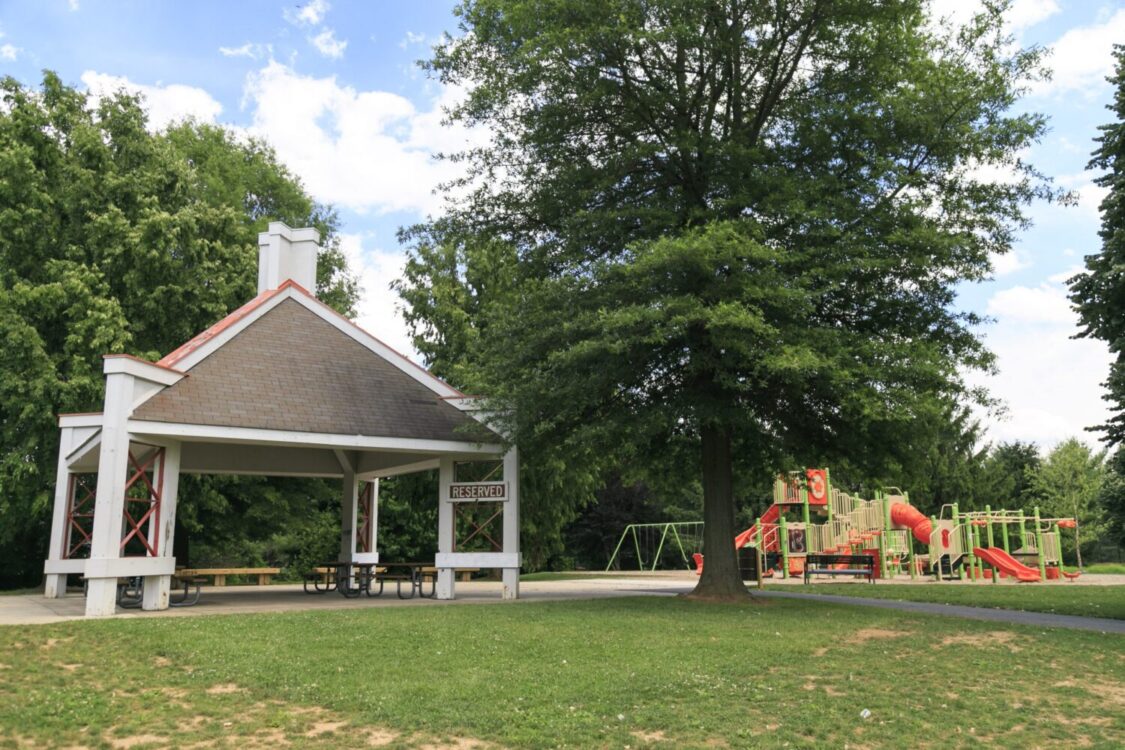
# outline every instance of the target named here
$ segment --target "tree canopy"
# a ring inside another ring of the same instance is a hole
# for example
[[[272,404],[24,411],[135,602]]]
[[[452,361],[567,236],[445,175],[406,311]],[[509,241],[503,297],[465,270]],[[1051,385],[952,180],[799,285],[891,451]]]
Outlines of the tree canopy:
[[[889,461],[889,446],[909,440],[917,417],[970,395],[959,372],[988,366],[991,358],[974,333],[975,315],[955,309],[955,284],[988,277],[991,253],[1007,253],[1029,200],[1059,196],[1018,153],[1044,133],[1043,117],[1011,110],[1024,84],[1039,75],[1039,51],[1016,49],[1003,30],[1004,2],[991,6],[961,29],[930,22],[921,0],[693,0],[548,2],[465,0],[457,9],[462,33],[438,46],[426,67],[443,82],[468,91],[450,118],[491,132],[488,144],[460,155],[468,176],[450,188],[446,213],[403,234],[414,246],[402,292],[419,348],[460,384],[492,399],[543,485],[567,491],[532,495],[535,505],[554,508],[581,501],[610,466],[693,461],[703,486],[707,560],[697,593],[735,596],[741,592],[732,546],[735,476],[774,472],[784,456],[816,464],[843,457],[863,466]],[[998,183],[981,177],[981,166],[1004,167],[1017,178]]]
[[[0,585],[38,581],[46,546],[58,448],[57,413],[101,410],[103,394],[102,354],[124,352],[152,360],[164,355],[255,295],[257,236],[271,219],[319,227],[325,240],[318,264],[318,295],[342,313],[351,313],[357,291],[335,239],[337,220],[333,210],[315,203],[263,142],[237,138],[222,128],[187,122],[157,134],[149,131],[143,102],[122,92],[96,102],[47,71],[37,90],[5,77],[0,87],[0,333]],[[194,501],[205,505],[224,495],[219,479],[206,488],[184,494],[183,517],[191,522]]]

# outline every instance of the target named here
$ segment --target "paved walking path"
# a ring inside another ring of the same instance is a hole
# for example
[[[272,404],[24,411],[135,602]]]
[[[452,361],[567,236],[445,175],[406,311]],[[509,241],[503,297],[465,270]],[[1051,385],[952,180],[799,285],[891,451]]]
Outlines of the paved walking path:
[[[186,616],[229,613],[284,612],[365,607],[408,606],[442,606],[500,601],[500,583],[475,581],[456,585],[457,601],[441,602],[430,599],[399,600],[391,593],[379,598],[345,599],[335,594],[312,596],[304,594],[300,585],[204,587],[200,605],[157,612],[118,610],[118,617],[153,617]],[[784,587],[771,583],[771,588],[753,593],[767,598],[815,600],[830,604],[872,607],[902,611],[1033,626],[1084,630],[1125,635],[1125,620],[1088,617],[964,606],[776,590]],[[666,596],[690,592],[696,578],[689,573],[654,573],[521,583],[521,599],[525,601],[554,601],[644,595]],[[46,599],[40,594],[0,596],[0,625],[49,623],[83,618],[84,600],[80,593],[72,593],[61,599]]]
[[[1094,631],[1096,632],[1125,634],[1125,620],[1011,610],[922,602],[915,602],[824,594],[810,594],[764,590],[753,593],[764,598],[819,600],[835,604],[854,605],[921,613],[1034,626]]]

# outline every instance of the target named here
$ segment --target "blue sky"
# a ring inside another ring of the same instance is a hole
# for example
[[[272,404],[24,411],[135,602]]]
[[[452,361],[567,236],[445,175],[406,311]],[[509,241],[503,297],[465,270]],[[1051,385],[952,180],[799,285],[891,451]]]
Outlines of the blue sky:
[[[154,128],[188,115],[265,137],[317,198],[337,206],[343,220],[343,246],[365,289],[358,322],[400,350],[412,352],[389,285],[403,263],[395,229],[440,209],[432,187],[455,174],[451,166],[434,162],[432,154],[456,149],[485,135],[441,126],[441,106],[459,95],[427,79],[414,64],[445,31],[456,32],[453,3],[443,0],[354,2],[314,0],[299,2],[149,2],[118,0],[0,0],[0,72],[35,86],[44,67],[58,72],[65,81],[97,94],[123,87],[145,94]],[[1075,341],[1076,319],[1066,300],[1064,279],[1079,269],[1083,256],[1098,249],[1097,205],[1103,194],[1085,170],[1098,125],[1108,121],[1110,50],[1113,41],[1125,41],[1125,0],[1016,0],[1009,14],[1009,26],[1022,44],[1050,48],[1054,81],[1035,86],[1019,107],[1049,114],[1052,131],[1024,157],[1079,197],[1078,207],[1032,206],[1033,228],[1019,236],[1014,254],[996,260],[994,280],[962,288],[959,305],[994,317],[983,333],[1000,360],[997,376],[973,377],[1008,404],[1005,418],[986,417],[990,440],[1031,440],[1047,447],[1071,435],[1094,442],[1082,429],[1106,417],[1100,384],[1108,370],[1109,354],[1101,342]],[[974,8],[976,0],[934,0],[936,14],[958,22]]]

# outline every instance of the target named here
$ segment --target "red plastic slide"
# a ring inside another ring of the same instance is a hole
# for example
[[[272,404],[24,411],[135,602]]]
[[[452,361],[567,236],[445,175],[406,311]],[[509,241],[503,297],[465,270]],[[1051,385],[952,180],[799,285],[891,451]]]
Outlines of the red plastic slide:
[[[908,527],[914,536],[921,544],[929,545],[932,531],[932,525],[931,520],[919,511],[915,507],[905,503],[894,503],[891,507],[890,512],[891,520],[894,525]]]
[[[974,548],[972,553],[993,567],[1024,582],[1036,582],[1040,580],[1039,571],[1022,564],[1000,548]]]
[[[758,526],[756,523],[755,525],[737,535],[734,541],[735,550],[741,549],[751,542],[757,534]],[[772,524],[776,522],[780,513],[780,506],[775,504],[770,506],[760,519],[763,524]],[[702,571],[704,558],[702,554],[696,553],[693,556],[696,567],[696,575],[700,575]]]
[[[744,547],[754,539],[757,533],[758,525],[755,525],[739,534],[735,538],[734,545],[736,549],[740,549]],[[771,505],[760,519],[763,524],[771,524],[776,522],[779,516],[780,510],[780,506],[776,505]]]

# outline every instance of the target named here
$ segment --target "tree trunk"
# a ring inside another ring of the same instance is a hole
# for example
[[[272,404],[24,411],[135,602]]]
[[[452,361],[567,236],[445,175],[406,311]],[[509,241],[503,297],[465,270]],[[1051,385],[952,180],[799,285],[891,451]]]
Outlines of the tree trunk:
[[[701,431],[701,461],[704,504],[704,534],[703,541],[705,560],[703,571],[695,588],[687,597],[712,600],[744,600],[750,596],[741,579],[734,542],[735,532],[731,440],[729,429],[705,425]]]

